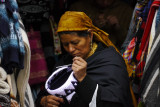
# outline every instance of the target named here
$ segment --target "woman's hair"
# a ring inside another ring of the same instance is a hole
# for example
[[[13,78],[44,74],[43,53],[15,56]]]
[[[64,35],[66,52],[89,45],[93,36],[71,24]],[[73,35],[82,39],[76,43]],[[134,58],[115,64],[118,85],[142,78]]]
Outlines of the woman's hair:
[[[86,37],[91,33],[87,31],[64,31],[62,32],[58,32],[58,34],[59,36],[65,34],[72,34],[76,33],[78,36],[82,37]]]

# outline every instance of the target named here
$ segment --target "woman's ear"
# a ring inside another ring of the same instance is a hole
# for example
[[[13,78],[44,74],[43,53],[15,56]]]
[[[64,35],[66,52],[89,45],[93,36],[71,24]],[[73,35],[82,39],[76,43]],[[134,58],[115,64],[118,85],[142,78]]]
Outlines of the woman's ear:
[[[88,29],[88,32],[91,38],[92,41],[93,39],[93,30],[92,29]]]

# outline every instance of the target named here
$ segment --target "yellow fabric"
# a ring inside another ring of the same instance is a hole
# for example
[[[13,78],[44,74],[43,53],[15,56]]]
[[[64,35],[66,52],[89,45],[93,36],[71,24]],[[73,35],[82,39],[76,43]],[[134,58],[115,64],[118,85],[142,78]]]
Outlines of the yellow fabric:
[[[94,42],[92,48],[91,46],[91,51],[89,53],[87,57],[88,58],[93,55],[96,50],[98,46],[97,43]]]
[[[96,41],[99,41],[103,43],[108,46],[113,46],[116,50],[116,51],[120,53],[118,49],[115,46],[109,39],[109,34],[100,29],[96,27],[92,24],[92,20],[83,12],[72,11],[68,11],[64,13],[61,17],[58,25],[58,29],[57,32],[70,31],[88,31],[86,30],[91,29],[93,31],[94,37]],[[127,66],[127,70],[130,78],[132,75],[132,69],[129,67],[127,62],[125,61]],[[131,93],[132,95],[133,100],[134,104],[134,107],[136,107],[137,103],[136,105],[135,100],[136,102],[135,98],[134,93]],[[132,88],[131,91],[132,92]]]

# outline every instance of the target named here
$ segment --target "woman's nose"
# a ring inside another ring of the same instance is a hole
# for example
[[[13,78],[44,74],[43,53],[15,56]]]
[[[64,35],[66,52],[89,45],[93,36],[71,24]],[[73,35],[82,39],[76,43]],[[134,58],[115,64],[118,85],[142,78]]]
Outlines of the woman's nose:
[[[68,49],[70,53],[74,52],[75,50],[74,46],[70,44]]]

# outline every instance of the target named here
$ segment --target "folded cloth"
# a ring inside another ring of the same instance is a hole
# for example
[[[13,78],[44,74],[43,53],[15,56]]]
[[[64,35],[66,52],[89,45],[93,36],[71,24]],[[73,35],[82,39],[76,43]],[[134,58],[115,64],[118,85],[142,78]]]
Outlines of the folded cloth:
[[[6,80],[7,76],[7,74],[5,70],[1,67],[0,68],[0,80]]]
[[[78,82],[75,77],[74,78],[73,72],[70,65],[65,65],[60,67],[56,70],[56,71],[52,73],[52,75],[48,78],[46,82],[45,87],[48,92],[49,93],[58,97],[64,98],[69,102],[70,102],[72,97],[75,93],[75,90],[77,86]]]
[[[10,88],[7,82],[5,82],[6,78],[7,78],[7,74],[3,68],[1,66],[0,68],[0,94],[8,94],[10,92]]]

